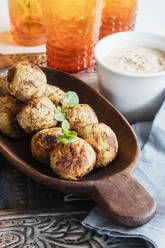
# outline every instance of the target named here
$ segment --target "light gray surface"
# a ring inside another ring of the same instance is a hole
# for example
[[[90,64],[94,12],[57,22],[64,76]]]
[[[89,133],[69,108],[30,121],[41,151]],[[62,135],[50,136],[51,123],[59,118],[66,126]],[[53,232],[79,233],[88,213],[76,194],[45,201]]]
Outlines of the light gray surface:
[[[157,204],[157,211],[155,217],[148,223],[140,227],[134,228],[129,228],[119,224],[114,221],[105,214],[100,208],[96,206],[83,222],[83,226],[97,230],[99,233],[106,234],[117,237],[137,237],[142,238],[148,241],[153,244],[155,248],[165,248],[165,182],[165,100],[163,104],[158,112],[152,124],[150,122],[146,123],[138,123],[133,126],[136,132],[140,142],[142,149],[141,158],[138,166],[133,176],[147,189],[147,191],[151,194],[155,200]]]

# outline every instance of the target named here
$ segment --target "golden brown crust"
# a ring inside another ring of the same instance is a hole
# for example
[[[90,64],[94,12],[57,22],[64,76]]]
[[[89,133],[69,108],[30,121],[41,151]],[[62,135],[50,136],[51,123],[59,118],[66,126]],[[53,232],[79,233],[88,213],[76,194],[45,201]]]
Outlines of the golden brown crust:
[[[48,166],[49,164],[50,158],[50,154],[53,149],[58,142],[58,138],[60,134],[61,136],[61,128],[52,128],[48,129],[45,129],[38,132],[32,137],[31,142],[31,149],[33,157],[37,160],[42,163],[47,163]]]
[[[85,140],[92,146],[96,153],[96,167],[101,167],[106,166],[115,159],[118,149],[118,142],[115,134],[110,127],[103,123],[98,123],[96,124],[90,124],[80,128],[78,132],[79,136]]]
[[[34,98],[42,96],[45,92],[47,80],[45,75],[43,71],[37,66],[27,62],[19,62],[15,64],[8,70],[7,76],[9,93],[17,98],[22,101],[26,101]]]
[[[40,97],[42,98],[36,98],[28,102],[27,105],[24,106],[17,116],[17,120],[19,124],[27,133],[31,133],[48,128],[55,127],[57,124],[57,122],[55,118],[56,107],[55,106],[49,99],[45,97]]]
[[[67,118],[69,122],[71,129],[78,131],[79,127],[81,127],[81,126],[93,123],[98,123],[98,119],[94,111],[89,105],[85,104],[80,104],[72,108],[66,110]]]
[[[54,172],[60,177],[64,179],[71,180],[77,180],[79,179],[90,172],[93,168],[96,160],[96,156],[94,151],[92,147],[86,142],[80,138],[76,138],[76,141],[72,143],[66,144],[64,145],[60,143],[56,145],[51,154],[50,159],[50,165]]]
[[[55,105],[56,107],[58,106],[62,106],[63,104],[62,95],[64,92],[64,91],[57,87],[56,86],[47,84],[46,90],[44,95],[50,99]]]
[[[8,87],[7,76],[7,72],[3,73],[1,73],[0,76],[0,97],[3,96],[7,95],[8,93],[9,95]]]
[[[21,128],[19,126],[17,122],[16,115],[18,114],[22,107],[22,105],[18,100],[13,97],[9,95],[7,95],[3,97],[0,97],[0,131],[4,134],[12,138],[20,138],[24,136],[25,134]]]
[[[16,72],[16,68],[12,67],[8,70],[7,76],[7,80],[10,84],[13,80]]]

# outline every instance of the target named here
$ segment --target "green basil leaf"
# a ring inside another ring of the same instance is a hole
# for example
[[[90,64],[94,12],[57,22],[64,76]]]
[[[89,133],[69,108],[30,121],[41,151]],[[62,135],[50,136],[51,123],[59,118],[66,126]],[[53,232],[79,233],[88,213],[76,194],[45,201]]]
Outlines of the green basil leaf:
[[[68,131],[70,127],[69,122],[66,120],[65,119],[62,123],[62,129],[66,131]]]
[[[74,107],[79,104],[79,98],[76,92],[72,91],[69,91],[67,92],[63,94],[62,93],[62,98],[64,102],[67,107]]]
[[[57,121],[61,121],[61,122],[65,120],[66,120],[66,115],[64,111],[62,111],[61,107],[58,106],[56,110],[55,117],[55,118]]]
[[[73,131],[71,131],[69,130],[66,134],[66,135],[68,138],[72,137],[76,137],[77,136],[77,132]]]
[[[59,141],[63,144],[67,144],[72,143],[76,140],[76,137],[69,137],[69,138],[65,136],[67,135],[61,135],[58,137]]]
[[[59,141],[63,144],[73,143],[76,139],[77,135],[77,132],[68,130],[66,129],[62,129],[63,135],[60,135],[58,139],[59,139]]]
[[[58,138],[58,140],[61,142],[59,143],[66,144],[70,143],[65,135],[60,135]]]

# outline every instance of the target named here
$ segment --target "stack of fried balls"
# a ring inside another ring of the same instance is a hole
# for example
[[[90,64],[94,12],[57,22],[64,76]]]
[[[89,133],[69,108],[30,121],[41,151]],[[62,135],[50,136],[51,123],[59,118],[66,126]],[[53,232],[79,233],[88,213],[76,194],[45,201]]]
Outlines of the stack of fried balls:
[[[77,180],[88,174],[92,170],[97,167],[104,167],[110,164],[116,157],[118,149],[118,142],[115,134],[110,127],[103,123],[99,123],[98,118],[92,108],[86,104],[79,104],[78,97],[75,92],[65,92],[61,89],[53,85],[48,84],[46,76],[42,70],[37,66],[25,61],[14,64],[7,72],[0,74],[0,132],[11,138],[18,139],[26,139],[26,135],[31,135],[31,150],[33,157],[43,165],[51,167],[57,176],[63,179],[70,180]]]

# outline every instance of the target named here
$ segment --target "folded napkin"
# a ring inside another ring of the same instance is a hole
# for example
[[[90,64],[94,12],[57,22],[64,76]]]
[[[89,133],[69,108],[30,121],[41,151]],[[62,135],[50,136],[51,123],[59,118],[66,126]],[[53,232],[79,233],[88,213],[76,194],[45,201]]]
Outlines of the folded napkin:
[[[144,225],[140,227],[132,228],[117,223],[109,217],[103,211],[103,210],[96,206],[83,222],[84,226],[95,230],[99,233],[103,234],[103,233],[113,237],[121,237],[140,238],[148,241],[148,246],[158,248],[165,248],[165,101],[164,101],[153,122],[137,123],[133,127],[137,135],[142,149],[140,161],[135,171],[134,176],[138,182],[142,184],[146,189],[153,197],[157,204],[157,211],[155,217],[151,221]],[[119,246],[122,247],[128,247],[127,245],[125,246]]]

